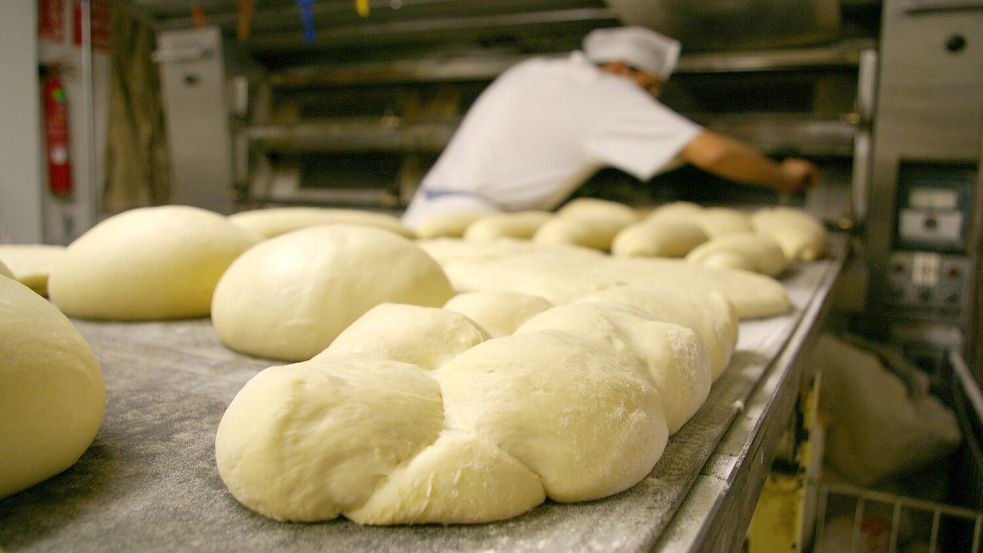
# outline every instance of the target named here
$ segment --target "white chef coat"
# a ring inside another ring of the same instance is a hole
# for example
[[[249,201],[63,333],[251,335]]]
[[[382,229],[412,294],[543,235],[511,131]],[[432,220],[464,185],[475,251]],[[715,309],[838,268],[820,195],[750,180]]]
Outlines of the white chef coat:
[[[422,183],[402,221],[412,228],[433,214],[449,212],[543,210],[553,209],[602,166],[614,166],[644,181],[671,164],[682,150],[703,128],[667,108],[626,77],[603,72],[580,52],[574,53],[562,59],[533,58],[508,69],[481,94]]]

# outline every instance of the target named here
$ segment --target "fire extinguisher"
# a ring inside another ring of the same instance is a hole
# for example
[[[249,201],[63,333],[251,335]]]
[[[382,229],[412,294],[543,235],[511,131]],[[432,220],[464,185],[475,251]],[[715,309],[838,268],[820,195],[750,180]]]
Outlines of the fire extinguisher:
[[[67,196],[71,194],[72,188],[71,168],[69,156],[69,136],[67,102],[67,96],[58,72],[58,68],[53,68],[46,77],[43,88],[43,101],[46,135],[48,165],[49,191],[56,196]]]

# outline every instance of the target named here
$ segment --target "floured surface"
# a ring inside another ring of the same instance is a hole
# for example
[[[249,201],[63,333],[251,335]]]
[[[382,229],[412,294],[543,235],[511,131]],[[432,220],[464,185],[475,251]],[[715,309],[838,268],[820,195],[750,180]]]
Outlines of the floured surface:
[[[667,449],[651,474],[626,492],[595,502],[565,505],[549,502],[520,517],[500,523],[470,526],[361,527],[345,520],[316,524],[282,524],[253,513],[238,504],[224,488],[214,464],[214,439],[219,420],[235,393],[257,372],[276,363],[236,354],[223,347],[207,320],[143,323],[77,322],[80,331],[93,346],[103,365],[108,395],[106,420],[92,447],[71,470],[25,492],[0,501],[0,545],[11,551],[94,551],[117,550],[166,551],[189,549],[216,551],[266,550],[321,551],[327,546],[336,551],[648,551],[672,519],[722,437],[739,413],[737,403],[746,399],[794,329],[831,263],[826,261],[793,267],[785,281],[794,308],[787,316],[741,323],[739,344],[729,367],[713,386],[703,407],[668,443]]]

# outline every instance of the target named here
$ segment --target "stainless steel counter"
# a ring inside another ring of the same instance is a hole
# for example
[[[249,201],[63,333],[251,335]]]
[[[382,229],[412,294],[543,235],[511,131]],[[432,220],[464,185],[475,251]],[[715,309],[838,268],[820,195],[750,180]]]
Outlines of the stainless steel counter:
[[[485,551],[711,551],[737,550],[778,440],[794,408],[799,385],[807,371],[794,362],[818,323],[845,256],[845,240],[836,236],[827,260],[792,267],[785,279],[795,309],[787,315],[764,320],[742,322],[736,355],[699,412],[670,440],[664,455],[649,476],[628,491],[600,501],[566,505],[549,502],[522,516],[499,523],[465,526],[362,527],[343,519],[317,524],[282,524],[256,514],[237,503],[227,491],[216,471],[213,452],[215,431],[225,409],[243,383],[272,362],[240,355],[223,347],[208,320],[137,323],[75,322],[101,359],[108,399],[105,421],[95,441],[76,465],[58,476],[0,502],[0,545],[12,553],[19,551],[338,551],[408,552]]]

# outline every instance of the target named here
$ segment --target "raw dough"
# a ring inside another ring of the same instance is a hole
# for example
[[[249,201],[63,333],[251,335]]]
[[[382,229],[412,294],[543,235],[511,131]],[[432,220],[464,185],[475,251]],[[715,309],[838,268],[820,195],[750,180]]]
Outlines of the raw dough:
[[[611,248],[612,255],[623,257],[683,257],[696,247],[708,240],[708,236],[700,225],[693,222],[671,217],[651,219],[632,225],[621,230],[614,239]]]
[[[599,343],[587,343],[582,337],[556,331],[525,333],[489,340],[461,354],[437,370],[448,419],[479,434],[507,452],[539,476],[549,498],[564,502],[594,500],[629,488],[649,473],[667,444],[667,429],[658,394],[634,367],[625,366],[617,354]]]
[[[580,248],[569,249],[495,248],[485,252],[474,243],[469,254],[447,243],[425,245],[428,251],[441,250],[441,264],[457,292],[492,291],[515,291],[542,297],[556,305],[575,301],[585,295],[617,286],[632,285],[643,287],[651,283],[699,294],[717,290],[733,304],[739,318],[745,319],[783,314],[790,308],[788,293],[781,283],[767,276],[748,272],[705,267],[682,260],[659,258],[622,258],[605,256]]]
[[[545,492],[536,474],[509,454],[472,431],[446,429],[437,440],[406,464],[397,467],[362,506],[346,512],[347,517],[361,524],[478,523],[495,521],[517,516],[544,502]]]
[[[416,233],[419,238],[424,239],[443,237],[448,237],[459,238],[463,236],[468,226],[473,222],[482,217],[488,214],[484,212],[469,212],[465,213],[451,213],[434,215],[426,219],[419,224],[416,229]]]
[[[338,334],[372,307],[387,302],[441,307],[451,296],[452,292],[446,276],[434,260],[410,241],[393,233],[369,227],[336,224],[299,230],[260,243],[234,262],[217,285],[212,306],[212,321],[222,340],[232,349],[258,356],[296,361],[309,359],[326,348]]]
[[[12,279],[16,279],[12,271],[0,260],[0,275]]]
[[[541,244],[558,245],[569,244],[591,248],[602,251],[610,250],[613,239],[626,225],[621,221],[611,219],[580,217],[569,217],[557,216],[544,223],[537,231],[533,238],[533,242]]]
[[[216,459],[221,477],[235,497],[247,507],[279,520],[309,521],[330,519],[342,514],[361,524],[472,523],[499,520],[524,513],[548,497],[556,501],[584,501],[619,493],[648,475],[664,451],[668,437],[664,400],[653,383],[681,379],[685,397],[668,400],[673,411],[691,407],[684,404],[695,392],[684,373],[702,362],[702,386],[710,386],[706,355],[693,330],[652,320],[618,304],[584,303],[544,311],[538,324],[558,330],[535,330],[532,318],[520,334],[487,340],[463,351],[432,372],[413,364],[327,350],[310,361],[264,370],[244,385],[222,418],[216,438]],[[391,326],[366,324],[359,334],[375,328],[381,341]],[[606,331],[592,323],[611,323],[615,328]],[[427,322],[422,329],[444,326]]]
[[[570,218],[599,219],[620,223],[622,227],[638,221],[640,217],[639,213],[633,208],[622,203],[593,198],[582,197],[573,199],[556,211],[559,217]]]
[[[464,315],[443,309],[401,304],[383,303],[371,309],[340,333],[330,346],[316,357],[328,355],[346,355],[368,357],[411,363],[431,370],[437,368],[458,354],[484,341],[487,337],[484,331]]]
[[[403,226],[397,218],[388,214],[361,210],[306,207],[284,207],[260,209],[241,212],[229,216],[229,220],[235,224],[269,238],[307,227],[329,224],[344,224],[366,226],[387,230],[408,238],[416,237],[413,231]]]
[[[486,242],[504,238],[530,239],[542,225],[552,217],[551,213],[543,211],[525,211],[521,212],[499,213],[483,216],[469,225],[463,236],[466,241]]]
[[[731,208],[717,207],[715,208],[705,208],[692,214],[690,219],[700,225],[709,237],[714,237],[737,232],[753,232],[750,217],[747,213]]]
[[[583,340],[600,344],[603,348],[617,353],[624,366],[634,368],[640,376],[646,379],[658,393],[661,400],[660,404],[670,434],[675,433],[696,412],[706,399],[711,385],[711,374],[708,355],[703,343],[693,330],[675,324],[653,320],[640,310],[614,303],[589,302],[557,306],[530,319],[517,330],[516,334],[553,330],[569,333]]]
[[[232,224],[223,216],[202,209],[185,206],[163,206],[131,210],[112,217],[98,224],[72,243],[51,271],[48,283],[49,297],[62,311],[71,316],[99,319],[151,320],[207,316],[216,282],[232,261],[259,239],[256,235]]]
[[[105,389],[98,361],[92,350],[68,319],[47,301],[27,287],[9,278],[0,277],[0,411],[0,497],[5,497],[57,474],[75,463],[93,440],[101,424],[105,403]]]
[[[444,309],[460,313],[471,319],[487,332],[489,336],[494,337],[510,335],[524,322],[531,317],[553,306],[550,302],[540,297],[511,291],[480,291],[455,295],[444,305]]]
[[[718,236],[692,250],[686,257],[687,261],[717,268],[749,270],[770,276],[778,276],[787,268],[788,262],[778,242],[768,236],[746,232]]]
[[[65,246],[36,244],[24,245],[5,244],[0,246],[0,258],[17,279],[42,296],[47,296],[47,281],[52,268],[65,252]]]
[[[682,201],[678,201],[661,205],[648,215],[647,220],[651,221],[672,219],[683,220],[692,220],[694,216],[703,211],[703,207],[695,203]]]
[[[769,236],[778,242],[787,259],[791,261],[813,261],[822,257],[825,253],[828,234],[824,225],[819,219],[801,210],[781,207],[760,209],[752,214],[751,219],[755,232]]]
[[[587,302],[614,302],[637,309],[650,319],[674,323],[694,330],[701,339],[708,354],[712,380],[716,380],[728,366],[738,339],[739,324],[735,310],[722,294],[717,292],[697,293],[649,282],[644,286],[619,286],[583,297],[578,301]]]
[[[250,380],[238,393],[223,416],[216,435],[216,457],[219,473],[234,497],[247,506],[276,520],[313,521],[335,518],[344,511],[364,505],[377,485],[402,462],[436,441],[445,422],[439,384],[419,367],[399,362],[361,358],[324,356],[306,362],[266,369]]]

